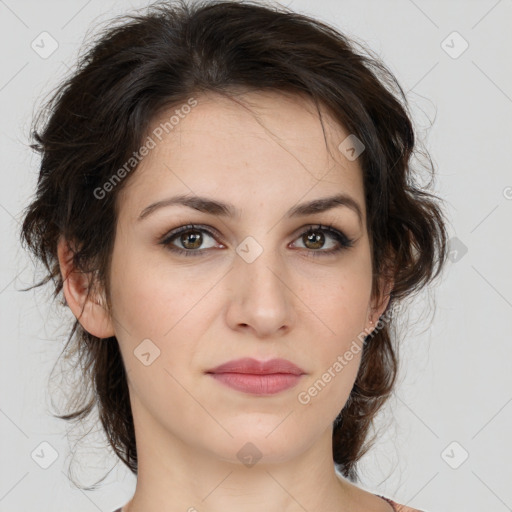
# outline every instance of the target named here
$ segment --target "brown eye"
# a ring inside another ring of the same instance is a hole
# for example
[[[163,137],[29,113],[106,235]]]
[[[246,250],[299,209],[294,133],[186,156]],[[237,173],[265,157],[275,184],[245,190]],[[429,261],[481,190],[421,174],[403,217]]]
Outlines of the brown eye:
[[[307,251],[308,255],[315,256],[331,256],[345,249],[353,246],[354,240],[348,238],[341,232],[328,226],[319,225],[310,227],[307,231],[301,233],[299,238],[304,246],[299,248],[303,248]],[[167,234],[160,242],[165,248],[174,253],[186,256],[200,256],[207,252],[207,249],[215,248],[215,244],[204,247],[205,237],[216,240],[216,236],[208,229],[190,224],[174,230]],[[324,248],[329,239],[331,240],[330,247]]]
[[[196,256],[200,255],[209,249],[215,246],[215,244],[205,247],[204,248],[205,237],[215,240],[215,235],[208,230],[203,228],[199,228],[193,225],[186,225],[174,230],[164,237],[160,243],[166,247],[170,251],[187,256]]]
[[[190,230],[180,235],[179,239],[181,244],[187,249],[196,249],[200,247],[202,243],[202,235],[200,231]]]
[[[307,231],[302,237],[303,242],[307,248],[314,249],[320,249],[325,242],[325,235],[319,231]]]
[[[302,233],[300,238],[302,243],[311,256],[327,256],[332,255],[346,248],[353,247],[354,241],[345,236],[343,233],[330,227],[319,225],[311,227],[305,232]],[[322,250],[329,238],[334,241],[334,244],[331,243],[331,247],[326,250]]]

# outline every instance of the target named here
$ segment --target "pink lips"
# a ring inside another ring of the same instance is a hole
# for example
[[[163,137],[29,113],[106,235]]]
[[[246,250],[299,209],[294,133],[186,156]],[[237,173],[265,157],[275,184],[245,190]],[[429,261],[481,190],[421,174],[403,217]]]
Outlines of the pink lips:
[[[289,361],[284,359],[274,359],[267,361],[260,361],[250,358],[244,358],[231,361],[205,372],[220,382],[232,388],[243,392],[260,395],[268,395],[277,393],[295,386],[305,372],[300,368]]]

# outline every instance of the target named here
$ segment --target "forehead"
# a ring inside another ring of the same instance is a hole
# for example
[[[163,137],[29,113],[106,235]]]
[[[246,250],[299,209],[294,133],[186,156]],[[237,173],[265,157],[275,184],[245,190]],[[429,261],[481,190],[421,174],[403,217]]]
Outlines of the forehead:
[[[357,161],[347,159],[338,147],[350,134],[325,111],[321,108],[323,127],[313,101],[304,96],[260,91],[239,94],[230,99],[213,93],[194,96],[195,106],[186,109],[176,105],[161,112],[153,121],[147,135],[153,139],[155,145],[142,160],[121,194],[123,203],[130,209],[142,209],[148,201],[157,200],[174,193],[194,194],[221,198],[228,202],[248,208],[252,205],[260,209],[263,199],[268,207],[274,202],[292,204],[308,198],[314,198],[337,192],[350,194],[364,206],[364,197],[361,170]]]

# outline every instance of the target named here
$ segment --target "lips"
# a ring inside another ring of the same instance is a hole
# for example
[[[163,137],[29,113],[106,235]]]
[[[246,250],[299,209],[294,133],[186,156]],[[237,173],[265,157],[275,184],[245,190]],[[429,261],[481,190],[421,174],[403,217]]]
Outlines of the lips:
[[[282,374],[301,375],[306,373],[304,370],[286,359],[278,358],[265,361],[261,361],[251,358],[241,358],[243,359],[232,360],[207,371],[206,373],[215,374],[231,373],[259,375]]]
[[[305,373],[303,369],[285,359],[274,359],[267,361],[261,361],[250,358],[241,358],[243,359],[233,360],[216,367],[206,372],[212,378],[221,384],[240,392],[257,396],[274,395],[289,389],[297,385]]]

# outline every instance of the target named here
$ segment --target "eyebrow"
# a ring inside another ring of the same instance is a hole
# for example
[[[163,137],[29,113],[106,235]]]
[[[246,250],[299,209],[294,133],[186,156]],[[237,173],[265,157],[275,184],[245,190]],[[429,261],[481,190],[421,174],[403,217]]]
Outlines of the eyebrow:
[[[143,209],[138,218],[139,221],[147,217],[153,212],[160,208],[175,205],[182,205],[208,214],[225,217],[231,217],[240,218],[240,211],[232,205],[221,201],[199,196],[179,195],[167,199],[161,200],[151,204]],[[337,207],[346,207],[354,211],[358,216],[359,224],[362,225],[362,210],[358,202],[350,196],[345,194],[338,194],[336,195],[317,199],[294,206],[285,215],[286,218],[292,218],[324,212]]]

